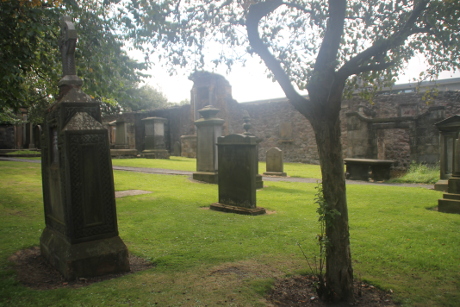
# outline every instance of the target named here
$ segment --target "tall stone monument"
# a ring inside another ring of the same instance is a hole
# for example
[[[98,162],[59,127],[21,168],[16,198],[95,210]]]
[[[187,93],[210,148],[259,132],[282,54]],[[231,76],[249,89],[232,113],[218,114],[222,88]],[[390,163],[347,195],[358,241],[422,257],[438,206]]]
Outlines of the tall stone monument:
[[[40,238],[40,247],[42,255],[69,281],[78,277],[92,276],[129,271],[128,250],[118,234],[113,175],[108,138],[108,132],[101,123],[100,105],[81,90],[82,81],[76,74],[74,54],[77,38],[77,34],[70,17],[63,17],[61,21],[61,38],[60,45],[62,54],[63,76],[58,85],[60,90],[58,99],[46,112],[42,138],[42,176],[45,220],[46,226]]]
[[[219,110],[210,105],[209,105],[204,108],[199,110],[200,115],[203,117],[194,122],[197,128],[197,155],[196,159],[197,167],[197,171],[193,173],[193,179],[210,183],[217,183],[218,173],[217,140],[222,134],[222,127],[225,120],[215,117]]]
[[[145,158],[154,159],[169,159],[170,157],[169,153],[166,149],[165,140],[165,124],[168,120],[166,118],[156,117],[147,117],[142,120],[145,126],[145,147],[142,153]]]
[[[447,193],[443,193],[443,199],[438,200],[438,212],[455,213],[460,214],[460,134],[457,133],[454,143],[454,150],[453,163],[452,176],[448,180],[448,188]]]

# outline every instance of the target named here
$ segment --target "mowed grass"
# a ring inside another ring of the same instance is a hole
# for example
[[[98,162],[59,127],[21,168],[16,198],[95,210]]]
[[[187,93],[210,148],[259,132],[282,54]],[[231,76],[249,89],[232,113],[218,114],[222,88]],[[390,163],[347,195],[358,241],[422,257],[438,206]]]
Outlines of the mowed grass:
[[[44,226],[43,205],[41,193],[40,165],[31,162],[0,162],[0,306],[257,306],[267,306],[264,295],[276,279],[293,274],[308,273],[308,267],[297,246],[299,242],[312,258],[318,249],[313,239],[318,231],[316,209],[314,202],[315,184],[265,181],[265,188],[257,192],[257,205],[266,208],[271,214],[254,217],[217,212],[207,209],[210,204],[217,201],[217,185],[194,183],[186,176],[145,174],[119,171],[114,172],[116,190],[142,189],[153,193],[116,199],[120,235],[131,252],[152,262],[155,266],[145,271],[75,289],[33,290],[18,283],[8,257],[18,250],[37,245]],[[394,299],[406,306],[457,306],[460,299],[460,239],[459,235],[460,215],[440,213],[429,209],[437,205],[441,192],[419,188],[371,185],[349,185],[348,190],[351,243],[355,276],[394,293]]]
[[[112,162],[114,166],[138,167],[167,169],[189,171],[196,171],[196,159],[175,156],[171,156],[170,159],[119,159],[113,159]],[[286,172],[288,177],[311,178],[321,179],[321,171],[319,165],[314,165],[299,163],[284,163],[284,172]],[[266,171],[266,162],[259,162],[259,173],[261,174]]]

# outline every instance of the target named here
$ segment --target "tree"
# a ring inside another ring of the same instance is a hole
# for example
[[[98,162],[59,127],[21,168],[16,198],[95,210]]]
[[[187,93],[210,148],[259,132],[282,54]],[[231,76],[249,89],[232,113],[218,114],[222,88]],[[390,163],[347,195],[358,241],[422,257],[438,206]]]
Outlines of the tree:
[[[151,110],[168,106],[168,101],[162,92],[149,85],[143,85],[143,86],[130,89],[129,92],[129,97],[133,97],[127,101],[120,101],[121,106],[128,109],[132,111],[136,111]]]
[[[104,103],[115,104],[119,100],[129,100],[129,90],[134,87],[144,75],[140,71],[146,68],[145,64],[137,62],[128,57],[123,49],[124,43],[120,34],[119,20],[116,14],[116,0],[101,1],[93,0],[76,1],[72,0],[4,0],[0,2],[0,68],[2,72],[0,79],[0,110],[5,120],[20,108],[29,108],[33,116],[28,117],[34,122],[40,122],[42,113],[54,99],[58,91],[57,85],[62,71],[60,60],[59,43],[60,30],[59,21],[62,15],[71,15],[75,21],[78,37],[76,55],[77,73],[84,81],[85,92]]]
[[[172,65],[202,67],[208,62],[223,61],[228,65],[232,64],[235,57],[232,53],[240,46],[246,46],[250,52],[259,55],[294,107],[309,120],[314,130],[320,158],[324,199],[327,205],[327,210],[333,218],[326,219],[326,233],[328,242],[326,254],[326,298],[333,301],[353,301],[353,274],[350,249],[347,202],[343,163],[339,114],[343,96],[357,88],[357,76],[366,84],[375,89],[384,84],[391,84],[409,59],[417,53],[423,53],[427,58],[431,75],[443,70],[459,68],[460,40],[460,2],[456,0],[410,0],[390,1],[373,0],[361,1],[331,0],[325,1],[282,0],[158,1],[140,1],[132,0],[127,8],[131,13],[129,36],[138,42],[138,47],[153,46],[162,58],[168,57]],[[221,49],[216,58],[207,59],[204,50],[219,43],[228,46]],[[297,89],[308,89],[309,99],[304,98]]]

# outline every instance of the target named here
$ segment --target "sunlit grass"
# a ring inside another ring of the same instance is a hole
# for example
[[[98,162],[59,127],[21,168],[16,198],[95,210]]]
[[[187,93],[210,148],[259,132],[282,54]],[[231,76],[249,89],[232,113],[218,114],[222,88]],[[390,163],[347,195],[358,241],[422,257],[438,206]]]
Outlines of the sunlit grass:
[[[0,161],[0,306],[146,306],[150,305],[163,306],[265,306],[263,295],[275,278],[300,272],[308,272],[308,268],[297,246],[298,241],[312,258],[316,252],[315,236],[318,231],[316,209],[314,202],[315,184],[265,181],[265,188],[257,192],[257,205],[267,209],[271,214],[254,217],[222,213],[207,209],[210,204],[217,201],[217,185],[193,183],[187,176],[173,176],[114,171],[116,191],[135,189],[147,190],[153,193],[116,199],[120,235],[131,252],[154,263],[155,267],[146,271],[94,284],[80,289],[32,290],[16,282],[7,258],[15,251],[39,244],[39,237],[44,226],[43,207],[41,192],[40,164]],[[370,185],[351,185],[347,188],[353,261],[355,275],[387,290],[392,289],[397,300],[407,306],[455,306],[460,299],[459,289],[460,215],[442,213],[426,209],[436,206],[441,193],[429,189]]]
[[[143,158],[129,159],[112,159],[112,164],[115,166],[138,167],[149,168],[157,168],[188,171],[196,171],[196,159],[183,157],[171,156],[170,159],[147,159]],[[309,178],[321,179],[321,173],[319,165],[314,165],[299,163],[284,163],[284,172],[286,172],[288,176],[292,177]],[[259,162],[259,173],[261,174],[266,171],[266,162]]]
[[[390,182],[397,183],[436,183],[440,177],[440,173],[439,166],[430,166],[423,164],[412,163],[407,173],[401,177],[390,180]]]

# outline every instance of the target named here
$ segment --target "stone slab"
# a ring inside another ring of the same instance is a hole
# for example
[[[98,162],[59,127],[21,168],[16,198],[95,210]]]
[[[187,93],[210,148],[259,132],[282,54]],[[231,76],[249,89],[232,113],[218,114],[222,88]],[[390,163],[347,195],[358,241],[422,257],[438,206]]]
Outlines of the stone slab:
[[[228,205],[219,203],[215,203],[211,205],[210,206],[211,211],[212,210],[230,213],[233,213],[245,215],[252,215],[252,216],[265,214],[266,210],[265,209],[260,207],[250,208],[235,206]]]

